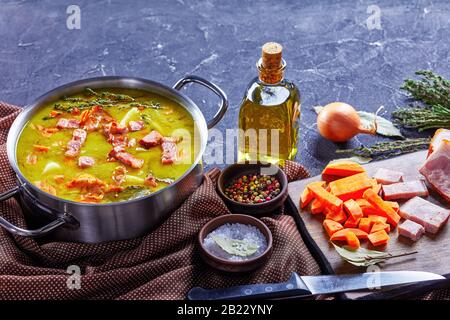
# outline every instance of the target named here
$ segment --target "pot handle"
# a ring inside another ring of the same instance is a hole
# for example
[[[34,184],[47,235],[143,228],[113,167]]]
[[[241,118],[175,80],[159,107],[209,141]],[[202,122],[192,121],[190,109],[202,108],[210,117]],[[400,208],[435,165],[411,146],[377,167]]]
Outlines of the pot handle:
[[[59,217],[48,224],[40,228],[31,230],[21,228],[11,223],[2,217],[0,217],[0,226],[4,228],[11,233],[17,235],[29,237],[35,237],[42,236],[59,227],[63,225],[68,223],[67,219],[63,216],[59,216]],[[18,186],[1,194],[0,195],[0,202],[4,201],[18,194],[21,190],[21,186]]]
[[[211,120],[207,124],[208,129],[213,127],[221,120],[225,113],[228,107],[228,99],[226,95],[223,90],[216,85],[207,80],[197,76],[193,75],[188,75],[177,81],[173,88],[179,90],[187,84],[190,83],[196,83],[201,85],[209,89],[217,95],[221,100],[219,109]]]

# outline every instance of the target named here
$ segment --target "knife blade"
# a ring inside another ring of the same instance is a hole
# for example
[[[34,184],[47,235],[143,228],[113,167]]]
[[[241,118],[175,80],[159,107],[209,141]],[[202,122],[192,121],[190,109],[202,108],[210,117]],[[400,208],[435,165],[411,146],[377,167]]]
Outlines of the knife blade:
[[[387,272],[373,272],[356,274],[336,275],[306,276],[300,276],[294,272],[286,283],[255,284],[216,289],[206,289],[198,287],[192,288],[188,293],[188,300],[211,300],[240,299],[261,298],[266,299],[283,297],[287,295],[295,296],[299,297],[304,296],[312,296],[322,294],[328,294],[361,290],[368,289],[379,289],[389,286],[413,283],[427,281],[438,281],[446,278],[437,274],[419,271],[391,271]]]

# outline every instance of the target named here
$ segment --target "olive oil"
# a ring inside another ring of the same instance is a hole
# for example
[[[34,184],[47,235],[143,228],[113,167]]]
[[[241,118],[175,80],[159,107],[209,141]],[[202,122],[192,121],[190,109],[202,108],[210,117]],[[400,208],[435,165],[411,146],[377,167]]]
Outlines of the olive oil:
[[[239,118],[239,127],[238,162],[259,161],[280,164],[284,164],[284,160],[293,159],[297,152],[297,146],[300,111],[300,94],[296,86],[284,78],[286,63],[281,57],[282,47],[276,43],[266,43],[262,50],[262,57],[257,64],[259,76],[252,80],[247,88],[240,107]]]

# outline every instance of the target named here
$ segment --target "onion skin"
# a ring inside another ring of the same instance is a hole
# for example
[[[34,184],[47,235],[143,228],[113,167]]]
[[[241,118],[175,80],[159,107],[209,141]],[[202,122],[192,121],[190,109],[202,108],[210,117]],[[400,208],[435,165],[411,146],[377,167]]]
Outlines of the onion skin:
[[[344,142],[349,140],[359,133],[369,134],[376,134],[376,129],[367,129],[362,127],[360,118],[356,110],[351,105],[341,102],[334,102],[326,105],[318,114],[317,121],[318,130],[322,137],[334,142]]]

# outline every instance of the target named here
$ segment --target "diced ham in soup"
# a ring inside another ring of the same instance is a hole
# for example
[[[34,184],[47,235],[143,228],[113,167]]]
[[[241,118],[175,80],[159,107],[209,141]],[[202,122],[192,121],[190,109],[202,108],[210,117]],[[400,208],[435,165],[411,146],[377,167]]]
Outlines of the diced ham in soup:
[[[142,121],[129,121],[128,126],[129,126],[129,130],[133,132],[142,130],[144,126],[144,122]]]
[[[124,148],[120,146],[118,146],[113,149],[109,154],[109,156],[114,158],[122,163],[131,167],[137,169],[142,167],[144,163],[144,160],[136,158],[132,155],[126,152]]]
[[[82,156],[78,158],[78,166],[81,168],[85,168],[92,167],[95,163],[95,159],[91,157],[87,156]]]
[[[163,137],[161,146],[162,150],[162,154],[161,158],[162,164],[170,164],[174,163],[177,159],[177,152],[176,139],[174,138],[164,138]]]
[[[80,152],[82,145],[85,143],[87,135],[86,131],[82,129],[75,129],[72,135],[72,139],[68,142],[67,147],[67,149],[65,153],[65,156],[73,158],[78,156]]]
[[[410,220],[405,220],[402,224],[398,226],[398,230],[399,234],[412,240],[412,241],[416,241],[420,239],[425,232],[425,228],[421,225],[417,223]]]
[[[57,128],[62,129],[75,129],[79,128],[79,121],[75,119],[70,119],[63,118],[59,119],[56,125]]]
[[[403,173],[398,171],[395,171],[383,168],[379,168],[376,172],[373,177],[377,180],[377,182],[385,185],[390,184],[396,183],[401,181]]]
[[[433,234],[437,233],[442,226],[446,223],[450,214],[450,211],[419,197],[414,197],[401,206],[399,212],[402,217],[413,221],[421,225],[425,228],[425,231]]]
[[[163,137],[158,131],[154,130],[153,130],[139,141],[140,145],[148,149],[148,148],[156,146],[160,144],[161,144]]]
[[[420,180],[411,181],[396,183],[388,185],[383,185],[382,190],[383,188],[384,200],[408,199],[412,198],[416,196],[428,196],[429,194],[428,190],[424,182]]]
[[[151,174],[149,174],[145,179],[144,184],[151,187],[156,187],[158,186],[158,182],[157,184],[155,177]]]

